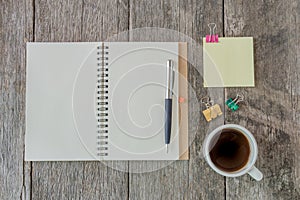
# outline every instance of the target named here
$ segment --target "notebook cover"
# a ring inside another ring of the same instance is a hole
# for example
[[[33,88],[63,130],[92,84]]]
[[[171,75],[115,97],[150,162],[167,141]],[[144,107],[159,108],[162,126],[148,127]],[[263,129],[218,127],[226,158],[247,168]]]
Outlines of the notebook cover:
[[[179,145],[179,151],[180,155],[179,160],[187,160],[189,159],[188,138],[188,79],[187,58],[187,43],[179,43],[179,57],[178,61],[179,65],[178,67],[180,76],[179,81],[179,95],[184,98],[184,102],[180,103],[179,104],[179,125],[180,130]]]

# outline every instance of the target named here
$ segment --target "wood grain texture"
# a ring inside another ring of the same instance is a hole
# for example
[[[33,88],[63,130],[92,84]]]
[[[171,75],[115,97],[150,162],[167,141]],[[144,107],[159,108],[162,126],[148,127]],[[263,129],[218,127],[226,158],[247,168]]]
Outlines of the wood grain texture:
[[[196,93],[196,99],[190,98],[189,107],[189,128],[190,140],[193,140],[190,149],[189,172],[189,176],[187,194],[187,199],[223,199],[225,186],[223,177],[218,175],[212,171],[206,163],[202,154],[202,146],[205,136],[214,128],[224,123],[224,115],[210,122],[206,122],[201,112],[206,107],[200,103],[200,99],[208,95],[214,102],[219,104],[223,108],[224,97],[223,88],[213,88],[211,89],[203,88],[203,79],[202,75],[203,71],[202,56],[202,39],[209,31],[207,24],[213,22],[217,24],[218,28],[218,34],[223,35],[222,29],[223,25],[222,20],[222,1],[181,1],[179,6],[180,8],[180,27],[179,31],[193,38],[197,42],[196,47],[190,44],[188,49],[189,63],[189,82],[191,87],[189,91],[191,98],[192,96],[192,91]]]
[[[52,41],[50,42],[62,41],[66,42],[71,41],[98,41],[105,40],[110,34],[128,29],[128,20],[127,2],[123,1],[104,1],[98,2],[86,1],[82,2],[70,1],[36,1],[35,6],[35,41]],[[128,174],[121,171],[114,170],[113,168],[127,170],[127,162],[108,162],[104,163],[98,162],[32,162],[32,199],[123,199],[128,197]]]
[[[27,189],[24,184],[27,180],[24,175],[25,167],[25,163],[23,162],[24,152],[25,115],[25,48],[24,41],[28,38],[27,31],[31,24],[27,20],[27,15],[30,19],[30,10],[26,10],[27,6],[30,1],[1,1],[0,6],[0,199],[18,199],[25,198]]]
[[[43,1],[35,1],[35,20],[34,24],[35,26],[34,35],[35,41],[47,42],[54,41],[52,42],[65,41],[80,41],[81,37],[81,23],[82,3],[73,3],[69,1]],[[72,198],[77,199],[81,196],[83,172],[83,163],[77,162],[72,163],[62,162],[32,162],[32,199],[63,199]]]
[[[105,2],[101,1],[96,2],[94,1],[84,1],[83,7],[82,26],[82,41],[128,41],[128,34],[121,34],[121,36],[114,36],[114,35],[128,30],[128,2],[123,0],[109,0]],[[84,176],[82,180],[84,183],[84,190],[81,196],[87,199],[128,199],[128,163],[127,161],[102,161],[100,162],[84,162],[84,171],[83,169]]]
[[[83,4],[82,27],[82,40],[85,41],[91,41],[89,42],[96,41],[128,41],[128,35],[126,31],[129,29],[129,5],[127,0],[111,0],[101,1],[85,0]]]
[[[226,199],[300,199],[299,164],[300,135],[299,134],[300,110],[299,97],[300,93],[299,72],[300,72],[299,63],[300,50],[299,43],[299,17],[300,5],[298,1],[256,1],[255,3],[227,0],[225,2],[225,36],[254,36],[255,58],[255,68],[256,88],[234,89],[226,89],[226,97],[232,97],[237,93],[244,93],[247,103],[241,107],[239,111],[235,113],[226,111],[226,123],[235,123],[240,124],[246,127],[253,133],[257,140],[259,149],[259,154],[256,166],[264,173],[264,180],[257,182],[247,176],[226,180]]]
[[[290,199],[295,200],[300,199],[300,97],[299,68],[300,52],[299,44],[300,20],[300,5],[298,0],[278,1],[239,1],[227,0],[223,1],[195,0],[180,1],[162,0],[147,1],[127,0],[97,1],[28,0],[18,1],[10,0],[0,2],[0,199],[157,199]],[[99,41],[103,40],[118,41],[178,41],[179,35],[161,35],[158,30],[150,34],[146,31],[122,33],[124,31],[148,26],[173,29],[191,37],[198,43],[189,45],[189,82],[192,89],[189,93],[189,131],[193,142],[190,147],[190,160],[170,163],[162,161],[126,162],[24,162],[25,104],[25,53],[25,41],[53,42],[84,41]],[[223,88],[203,89],[201,38],[208,32],[207,25],[210,21],[217,23],[217,34],[228,36],[254,36],[256,88],[226,88],[225,97]],[[256,182],[246,175],[238,178],[224,178],[212,171],[204,161],[201,149],[204,138],[208,132],[224,123],[238,123],[252,131],[258,142],[259,154],[257,165],[266,177],[260,182]],[[244,93],[247,101],[237,112],[233,113],[226,110],[225,115],[207,124],[200,112],[199,101],[201,97],[208,95],[225,110],[224,103],[226,98],[233,97],[237,93]],[[133,173],[146,170],[153,171],[148,173]]]
[[[25,13],[22,14],[25,14],[25,38],[22,45],[22,50],[25,56],[26,54],[26,42],[30,42],[34,41],[34,11],[33,0],[26,0],[25,3]],[[31,186],[31,180],[32,182],[31,171],[32,163],[23,161],[24,162],[23,169],[23,188],[22,195],[19,199],[31,200],[32,198],[31,191],[32,193]],[[23,104],[25,105],[26,101],[25,96],[22,103]],[[25,156],[25,148],[22,148],[24,153]],[[25,120],[24,122],[24,127],[25,125]],[[25,113],[25,109],[23,112]],[[26,65],[25,62],[24,65]],[[24,133],[25,135],[25,130]]]
[[[130,18],[130,29],[145,27],[157,27],[170,29],[181,32],[190,36],[197,40],[198,44],[189,44],[188,52],[189,56],[189,82],[192,90],[189,96],[189,113],[190,123],[189,128],[190,140],[194,140],[190,149],[190,161],[179,161],[171,163],[168,167],[165,167],[166,162],[130,162],[130,169],[138,172],[138,169],[153,168],[154,171],[160,166],[165,168],[145,174],[130,174],[130,198],[135,199],[143,198],[150,199],[164,198],[187,199],[219,199],[224,197],[224,178],[213,173],[206,164],[203,158],[201,149],[203,140],[210,127],[214,124],[224,124],[224,119],[222,117],[210,124],[199,120],[200,116],[199,99],[209,93],[214,100],[222,104],[224,97],[223,89],[218,89],[207,91],[201,89],[203,80],[201,75],[202,71],[201,60],[202,51],[200,42],[202,37],[207,33],[207,24],[202,20],[204,16],[217,23],[222,28],[222,1],[214,3],[199,1],[131,1]],[[146,29],[130,33],[130,41],[179,41],[186,38],[175,32],[158,30],[157,32]],[[195,97],[192,93],[196,93]],[[175,193],[172,191],[180,191]]]
[[[62,1],[52,1],[43,0],[39,1],[35,1],[34,5],[35,9],[34,28],[34,35],[35,41],[44,42],[79,41],[81,40],[81,24],[82,2]],[[80,199],[83,186],[82,178],[83,180],[84,163],[80,162],[75,162],[71,163],[65,162],[32,162],[32,167],[31,171],[32,181],[31,185],[32,189],[32,199],[66,199],[70,198],[75,199]]]
[[[187,161],[169,162],[171,161],[130,161],[129,166],[130,171],[129,178],[129,199],[182,199],[187,196],[187,192],[188,168]],[[130,0],[130,30],[138,28],[149,27],[170,28],[168,29],[179,30],[179,8],[179,1],[162,1],[158,0],[154,1],[148,1],[144,0],[140,1]],[[150,29],[142,29],[138,31],[131,31],[129,34],[129,41],[176,41],[176,37],[171,34],[161,34],[164,30]],[[147,173],[139,173],[147,171]]]

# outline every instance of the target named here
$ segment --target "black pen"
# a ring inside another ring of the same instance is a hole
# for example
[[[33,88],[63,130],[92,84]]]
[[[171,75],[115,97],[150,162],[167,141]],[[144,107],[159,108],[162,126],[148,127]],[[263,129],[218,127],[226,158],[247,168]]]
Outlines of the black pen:
[[[167,77],[165,103],[165,137],[166,151],[168,154],[168,144],[170,144],[171,133],[172,121],[172,100],[173,92],[172,92],[174,85],[174,75],[173,62],[172,60],[168,60],[167,63]]]

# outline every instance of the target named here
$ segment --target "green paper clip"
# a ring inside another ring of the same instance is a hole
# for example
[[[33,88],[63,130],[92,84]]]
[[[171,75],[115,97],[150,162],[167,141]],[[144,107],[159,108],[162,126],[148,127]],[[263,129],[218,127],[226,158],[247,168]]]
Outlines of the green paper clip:
[[[239,106],[238,103],[244,100],[244,96],[239,94],[236,94],[238,95],[234,98],[236,99],[229,98],[226,102],[226,104],[231,111],[235,111],[238,110]]]

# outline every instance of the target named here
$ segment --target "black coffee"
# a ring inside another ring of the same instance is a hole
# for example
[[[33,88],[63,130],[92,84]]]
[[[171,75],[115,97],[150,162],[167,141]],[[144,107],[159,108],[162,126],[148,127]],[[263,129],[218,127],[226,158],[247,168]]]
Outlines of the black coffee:
[[[216,138],[217,141],[213,143],[215,143],[210,152],[210,157],[215,166],[224,171],[231,172],[236,171],[242,168],[247,164],[250,153],[250,146],[248,141],[246,137],[242,133],[237,130],[233,129],[223,129],[219,137],[220,138]]]

